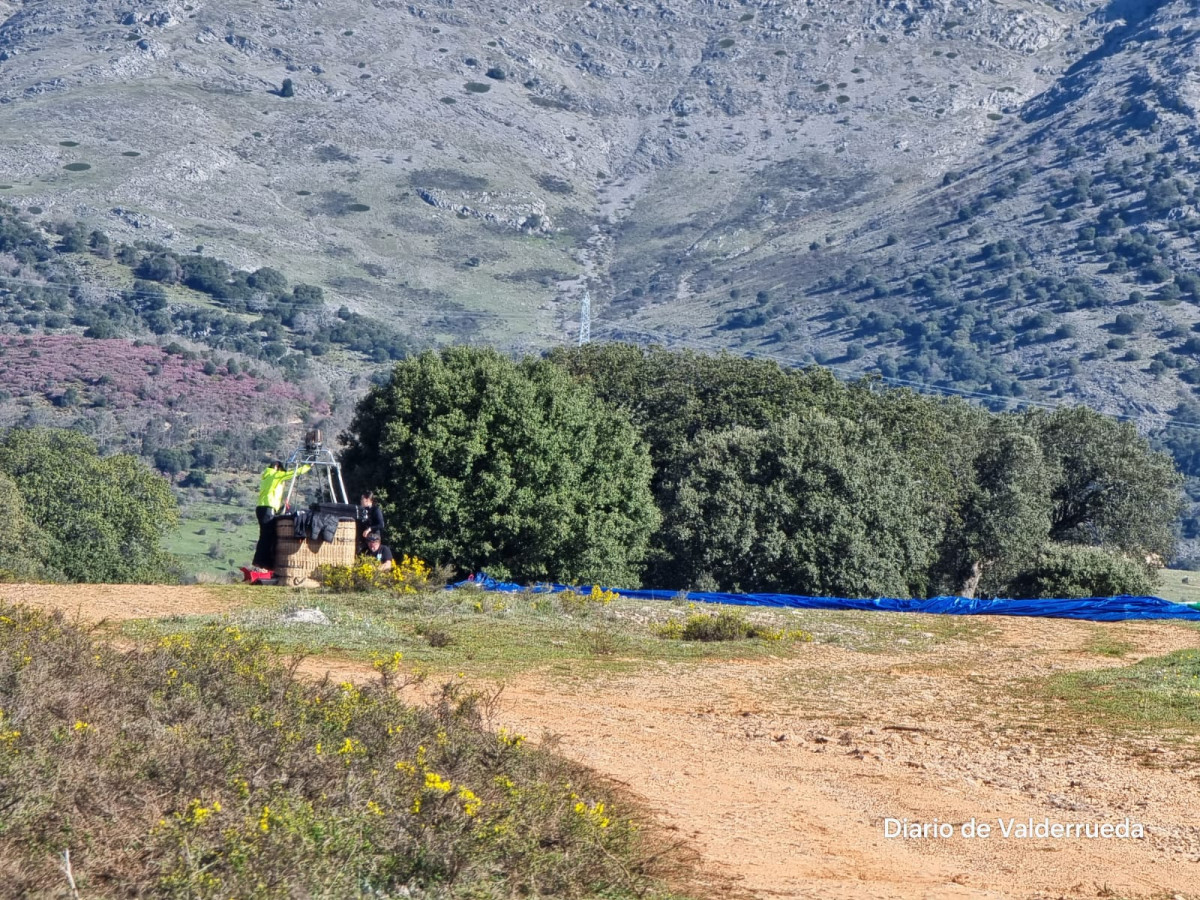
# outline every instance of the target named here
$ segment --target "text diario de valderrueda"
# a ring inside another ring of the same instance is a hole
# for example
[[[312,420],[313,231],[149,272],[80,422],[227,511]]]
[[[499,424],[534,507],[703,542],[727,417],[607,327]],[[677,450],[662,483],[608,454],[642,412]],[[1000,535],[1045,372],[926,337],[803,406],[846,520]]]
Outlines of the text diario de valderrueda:
[[[1146,837],[1143,824],[1126,818],[1118,822],[1061,822],[1048,819],[1033,819],[1000,818],[984,820],[971,819],[961,823],[940,822],[936,819],[924,822],[890,817],[884,819],[884,837],[891,839],[931,839],[959,837],[971,839],[984,839],[997,837],[1015,839],[1075,838],[1137,839]]]

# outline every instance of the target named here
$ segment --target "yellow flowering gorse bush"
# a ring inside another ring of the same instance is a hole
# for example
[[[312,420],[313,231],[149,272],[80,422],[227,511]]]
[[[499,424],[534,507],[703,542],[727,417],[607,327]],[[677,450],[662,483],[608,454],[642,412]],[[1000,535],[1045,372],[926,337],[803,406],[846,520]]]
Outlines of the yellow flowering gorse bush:
[[[268,653],[259,637],[222,625],[155,637],[127,655],[36,612],[0,606],[0,777],[17,803],[5,810],[5,840],[16,864],[5,890],[19,897],[61,892],[62,874],[41,838],[61,825],[53,798],[68,794],[97,798],[73,812],[70,837],[75,876],[93,887],[112,859],[122,859],[122,886],[139,895],[207,900],[263,896],[262,884],[274,884],[271,896],[396,896],[403,886],[448,885],[464,896],[581,896],[600,893],[617,900],[649,896],[632,823],[612,813],[602,791],[574,790],[561,779],[565,768],[586,782],[589,777],[509,731],[484,729],[482,699],[453,678],[434,707],[407,706],[386,682],[401,666],[400,654],[377,656],[375,683],[311,683]]]
[[[405,554],[393,561],[392,568],[382,570],[375,559],[369,556],[359,556],[352,565],[340,566],[326,564],[318,567],[313,576],[315,580],[328,590],[337,593],[347,593],[371,591],[384,591],[400,594],[410,594],[429,588],[432,571],[426,562],[415,556]]]

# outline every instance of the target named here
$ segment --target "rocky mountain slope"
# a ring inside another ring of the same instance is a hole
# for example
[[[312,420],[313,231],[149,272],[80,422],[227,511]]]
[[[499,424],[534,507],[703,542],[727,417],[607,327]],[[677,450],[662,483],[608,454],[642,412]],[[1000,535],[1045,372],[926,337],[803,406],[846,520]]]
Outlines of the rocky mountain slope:
[[[532,349],[571,339],[584,290],[594,299],[594,334],[766,353],[998,398],[1075,399],[1160,422],[1200,381],[1198,319],[1196,165],[1191,158],[1200,92],[1197,0],[699,0],[488,4],[484,0],[207,2],[107,0],[0,1],[0,196],[39,220],[82,220],[123,242],[152,241],[182,254],[198,248],[248,270],[268,265],[325,289],[326,299],[432,341],[458,337]]]

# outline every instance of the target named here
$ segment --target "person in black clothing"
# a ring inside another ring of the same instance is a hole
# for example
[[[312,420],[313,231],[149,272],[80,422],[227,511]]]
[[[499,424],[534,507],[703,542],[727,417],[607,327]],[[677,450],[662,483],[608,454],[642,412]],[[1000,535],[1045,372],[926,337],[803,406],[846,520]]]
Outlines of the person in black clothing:
[[[376,532],[382,537],[385,527],[382,510],[379,505],[375,503],[374,492],[368,490],[362,494],[358,511],[359,533],[359,553],[367,553],[367,536],[369,532]]]
[[[366,555],[374,557],[381,571],[386,571],[392,568],[394,563],[394,558],[391,548],[382,544],[380,533],[370,530],[365,536],[367,547]]]

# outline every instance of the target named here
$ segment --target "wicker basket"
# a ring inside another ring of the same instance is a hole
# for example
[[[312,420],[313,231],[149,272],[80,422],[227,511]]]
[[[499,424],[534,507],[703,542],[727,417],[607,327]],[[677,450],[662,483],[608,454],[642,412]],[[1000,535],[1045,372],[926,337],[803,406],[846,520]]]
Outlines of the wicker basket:
[[[327,542],[296,538],[293,517],[282,516],[275,519],[276,545],[274,574],[281,585],[315,587],[319,585],[311,576],[319,565],[353,565],[356,555],[357,526],[354,520],[339,520],[335,541]]]

